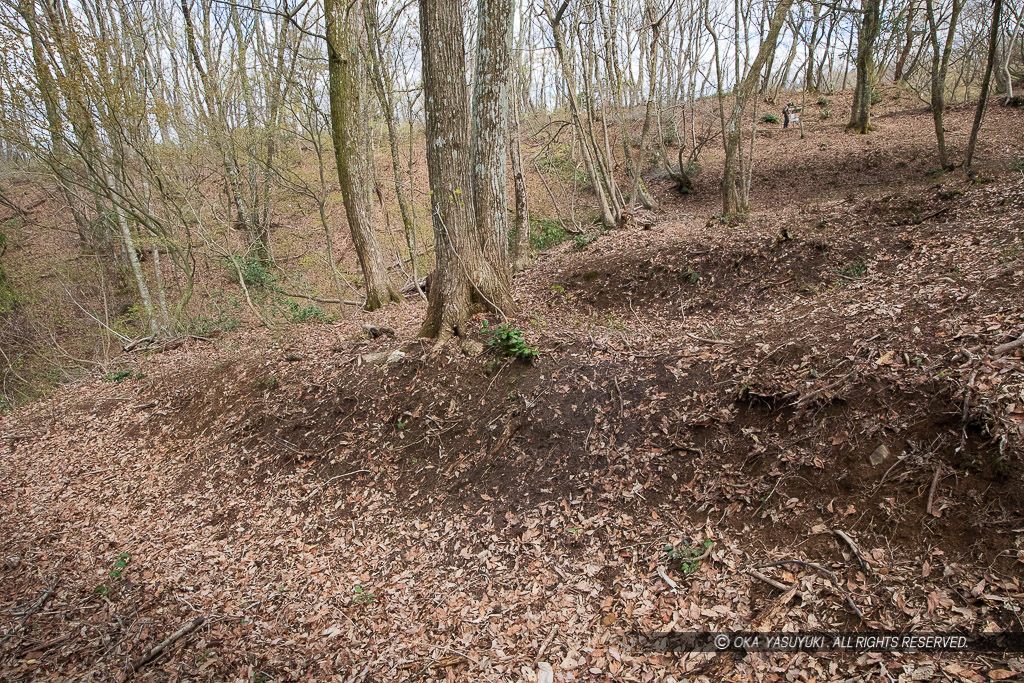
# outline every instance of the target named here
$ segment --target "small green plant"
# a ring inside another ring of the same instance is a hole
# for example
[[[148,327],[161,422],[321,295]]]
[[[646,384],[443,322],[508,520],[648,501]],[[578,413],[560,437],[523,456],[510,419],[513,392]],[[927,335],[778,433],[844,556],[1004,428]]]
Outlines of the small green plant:
[[[607,313],[605,316],[605,325],[612,330],[623,331],[628,330],[626,323],[620,318],[613,313]]]
[[[551,291],[557,294],[562,294],[566,291],[565,290],[564,286],[555,284],[550,287]]]
[[[714,542],[710,540],[705,540],[703,544],[691,547],[688,543],[684,543],[682,547],[676,548],[671,545],[666,545],[664,549],[669,561],[679,561],[681,571],[686,575],[690,575],[696,572],[699,567],[699,559]]]
[[[779,120],[777,116],[771,113],[766,113],[760,119],[761,123],[772,124],[778,124]]]
[[[503,323],[491,329],[485,319],[481,330],[482,334],[491,334],[487,345],[504,356],[528,362],[534,360],[539,354],[537,347],[529,345],[524,339],[522,330],[507,323]]]
[[[114,563],[112,568],[109,572],[109,576],[114,579],[118,579],[122,577],[123,570],[126,569],[130,561],[131,557],[129,553],[120,553]]]
[[[539,251],[547,249],[563,242],[567,239],[567,233],[561,223],[558,219],[546,218],[539,219],[531,216],[531,244],[532,248]]]
[[[254,382],[254,386],[258,389],[269,391],[277,388],[280,382],[276,375],[272,374],[265,378]]]
[[[361,586],[356,585],[353,589],[356,594],[354,600],[359,603],[368,604],[375,602],[376,598],[374,593],[369,591],[364,590]]]
[[[294,323],[302,323],[310,321],[326,322],[330,321],[328,315],[318,306],[311,303],[301,307],[294,301],[289,301],[288,319]]]
[[[999,259],[1000,263],[1006,263],[1014,261],[1024,253],[1024,248],[1016,244],[1014,244],[1003,248],[1000,252]]]
[[[599,236],[599,232],[585,232],[574,235],[573,239],[573,243],[576,250],[581,250],[590,244],[596,241]]]
[[[820,115],[823,120],[831,119],[833,112],[831,105],[824,107],[820,114]]]
[[[861,261],[857,260],[846,265],[841,272],[842,276],[848,279],[856,279],[864,276],[867,272],[867,265]]]
[[[276,291],[280,289],[276,276],[268,270],[267,265],[258,258],[231,256],[228,264],[231,270],[233,277],[237,279],[240,272],[242,282],[248,287],[253,287],[270,291]]]
[[[829,106],[830,102],[824,95],[820,95],[817,99],[817,106]]]
[[[882,100],[882,93],[877,89],[872,89],[870,93],[870,102],[871,106],[879,104]]]
[[[133,378],[136,375],[132,369],[123,370],[111,371],[106,374],[103,379],[105,382],[119,383],[127,379]]]
[[[694,283],[698,282],[700,278],[700,274],[690,266],[685,266],[679,274],[678,277],[680,283]]]

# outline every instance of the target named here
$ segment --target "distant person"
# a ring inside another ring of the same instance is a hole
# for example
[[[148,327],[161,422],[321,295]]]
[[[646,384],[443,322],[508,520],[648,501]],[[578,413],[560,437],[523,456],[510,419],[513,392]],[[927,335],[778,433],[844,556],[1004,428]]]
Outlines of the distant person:
[[[784,128],[788,128],[790,121],[790,111],[794,103],[790,102],[783,108],[782,112],[784,119]]]

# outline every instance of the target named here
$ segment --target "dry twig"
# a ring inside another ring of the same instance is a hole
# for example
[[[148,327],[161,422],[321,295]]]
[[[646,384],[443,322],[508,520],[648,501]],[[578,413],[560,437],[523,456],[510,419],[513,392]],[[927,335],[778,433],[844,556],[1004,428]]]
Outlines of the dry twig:
[[[159,644],[151,649],[148,653],[131,665],[132,672],[136,672],[159,656],[178,640],[188,635],[201,626],[205,621],[204,617],[197,617],[191,622],[183,626]]]

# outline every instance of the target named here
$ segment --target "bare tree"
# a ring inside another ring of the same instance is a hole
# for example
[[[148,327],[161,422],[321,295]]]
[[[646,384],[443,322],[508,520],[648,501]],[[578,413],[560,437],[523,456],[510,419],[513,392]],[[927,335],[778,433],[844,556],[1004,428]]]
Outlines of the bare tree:
[[[401,301],[400,295],[390,281],[378,243],[373,218],[372,188],[375,182],[366,97],[366,75],[359,44],[363,20],[361,0],[347,3],[336,0],[324,0],[329,67],[331,124],[338,174],[351,235],[364,278],[367,310],[374,310],[392,301]]]

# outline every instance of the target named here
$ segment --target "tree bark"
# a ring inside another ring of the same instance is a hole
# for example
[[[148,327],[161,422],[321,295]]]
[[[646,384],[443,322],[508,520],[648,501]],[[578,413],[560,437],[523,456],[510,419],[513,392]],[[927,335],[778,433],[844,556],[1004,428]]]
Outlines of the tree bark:
[[[507,198],[507,168],[509,115],[508,108],[510,88],[513,0],[478,0],[477,37],[473,78],[471,124],[472,185],[477,232],[484,254],[504,288],[510,288],[509,229]]]
[[[365,100],[365,72],[359,50],[359,41],[362,31],[362,12],[359,1],[324,0],[329,69],[329,94],[331,118],[331,131],[341,191],[354,246],[363,275],[366,294],[365,308],[372,311],[393,301],[402,301],[400,294],[390,281],[376,235],[372,196],[372,187],[375,181],[367,110]]]
[[[940,165],[944,170],[951,170],[953,166],[949,160],[945,142],[943,118],[946,106],[945,95],[945,83],[957,21],[962,7],[962,0],[953,0],[947,33],[944,43],[940,45],[938,35],[938,20],[932,0],[925,0],[930,39],[933,50],[931,76],[931,106],[938,148]]]
[[[421,35],[430,37],[421,41],[426,123],[426,149],[435,239],[436,267],[431,280],[427,312],[420,334],[441,341],[465,333],[464,324],[468,317],[480,309],[505,312],[512,308],[511,296],[495,269],[486,259],[478,236],[472,190],[471,148],[468,133],[469,127],[465,81],[465,52],[461,4],[459,0],[420,0],[419,7]]]
[[[1000,24],[1003,0],[993,0],[993,12],[987,61],[978,102],[966,153],[965,166],[969,171],[972,166],[975,149],[987,101],[999,38]]]
[[[527,191],[522,164],[518,100],[512,100],[512,117],[510,122],[511,162],[514,185],[515,201],[515,245],[513,266],[516,271],[522,270],[530,264],[532,258],[530,236],[530,222]]]
[[[862,4],[862,16],[858,31],[856,66],[857,75],[854,96],[854,103],[848,127],[861,134],[867,134],[871,127],[870,120],[872,80],[875,44],[880,30],[880,0],[865,0]]]

